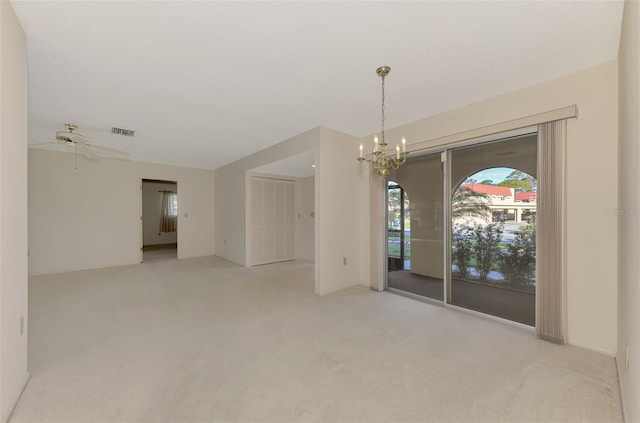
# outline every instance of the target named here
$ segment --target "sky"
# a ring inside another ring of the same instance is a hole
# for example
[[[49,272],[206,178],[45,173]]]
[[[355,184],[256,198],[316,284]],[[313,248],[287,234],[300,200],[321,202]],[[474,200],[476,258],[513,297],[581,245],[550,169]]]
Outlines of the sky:
[[[497,168],[492,168],[481,171],[470,176],[471,178],[475,179],[478,183],[484,180],[492,180],[495,185],[503,181],[514,169],[513,168],[499,167],[495,167]]]

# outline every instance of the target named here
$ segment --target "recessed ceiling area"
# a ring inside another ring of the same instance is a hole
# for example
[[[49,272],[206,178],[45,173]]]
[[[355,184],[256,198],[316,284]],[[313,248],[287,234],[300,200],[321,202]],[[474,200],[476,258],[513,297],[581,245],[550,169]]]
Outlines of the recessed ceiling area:
[[[392,67],[386,82],[386,124],[389,128],[617,59],[623,7],[622,0],[608,1],[511,1],[339,2],[191,2],[11,1],[28,38],[29,92],[29,143],[37,143],[63,129],[65,121],[79,125],[78,131],[97,144],[129,152],[132,160],[215,169],[317,126],[324,126],[357,136],[371,134],[380,128],[380,81],[374,70],[382,64]],[[111,134],[111,127],[135,130],[134,138]]]

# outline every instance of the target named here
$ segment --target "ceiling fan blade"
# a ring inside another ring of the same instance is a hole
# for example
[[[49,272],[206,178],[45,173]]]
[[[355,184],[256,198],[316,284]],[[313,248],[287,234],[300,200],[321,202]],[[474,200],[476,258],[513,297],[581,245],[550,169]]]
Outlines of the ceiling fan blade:
[[[46,146],[52,145],[56,145],[60,144],[59,142],[55,141],[51,141],[49,142],[33,143],[27,144],[28,148]]]
[[[98,157],[92,150],[89,146],[80,144],[77,144],[77,149],[78,153],[89,159],[94,159],[94,160],[98,159]]]
[[[29,141],[37,141],[32,143],[28,143],[28,145],[43,144],[46,142],[53,143],[61,143],[63,142],[57,139],[57,138],[52,136],[36,135],[31,135],[28,137]]]
[[[118,155],[125,157],[129,157],[129,153],[124,151],[106,147],[93,144],[90,144],[90,147],[98,151],[102,151]]]
[[[69,151],[68,143],[63,142],[59,141],[52,141],[48,142],[32,143],[27,144],[28,149],[41,150],[46,150],[50,151],[65,152]]]

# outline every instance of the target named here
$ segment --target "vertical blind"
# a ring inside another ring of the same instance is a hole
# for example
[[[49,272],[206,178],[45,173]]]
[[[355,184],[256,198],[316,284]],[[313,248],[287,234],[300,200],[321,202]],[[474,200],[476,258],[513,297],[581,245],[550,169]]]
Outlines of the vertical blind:
[[[370,190],[369,192],[371,205],[370,210],[370,265],[370,288],[375,291],[383,291],[385,288],[385,282],[387,267],[387,263],[382,258],[386,257],[385,249],[387,248],[386,239],[386,224],[383,230],[379,230],[385,220],[386,200],[386,180],[378,176],[376,171],[370,165]]]
[[[536,304],[536,334],[538,338],[564,345],[567,339],[566,296],[566,272],[565,261],[566,239],[565,232],[566,194],[564,169],[566,124],[564,119],[539,125],[538,132],[538,162],[537,224]]]

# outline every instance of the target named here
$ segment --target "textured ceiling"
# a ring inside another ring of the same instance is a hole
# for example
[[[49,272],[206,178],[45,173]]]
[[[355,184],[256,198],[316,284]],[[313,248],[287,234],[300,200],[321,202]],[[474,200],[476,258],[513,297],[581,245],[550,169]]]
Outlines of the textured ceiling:
[[[617,57],[623,5],[621,1],[584,1],[272,2],[183,2],[12,1],[27,35],[29,50],[29,143],[41,142],[69,121],[80,125],[80,132],[98,144],[131,152],[131,159],[214,169],[321,124],[359,137],[379,130],[380,80],[374,70],[382,64],[393,68],[387,79],[387,127],[392,127],[618,58]],[[111,126],[136,130],[134,139],[109,134]]]

